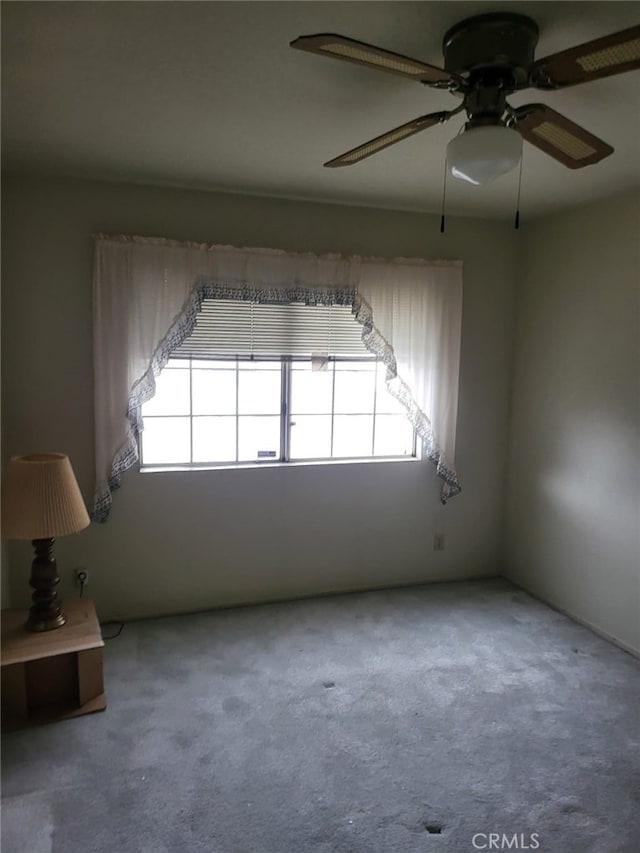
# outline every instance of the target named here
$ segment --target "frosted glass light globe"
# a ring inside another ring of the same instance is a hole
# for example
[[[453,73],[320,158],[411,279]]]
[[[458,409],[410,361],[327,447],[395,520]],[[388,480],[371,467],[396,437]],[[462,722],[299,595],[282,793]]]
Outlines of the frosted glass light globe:
[[[453,177],[467,181],[475,185],[483,185],[514,169],[520,161],[522,150],[522,138],[516,130],[502,126],[490,125],[468,129],[449,142],[447,149],[447,162],[450,173]]]

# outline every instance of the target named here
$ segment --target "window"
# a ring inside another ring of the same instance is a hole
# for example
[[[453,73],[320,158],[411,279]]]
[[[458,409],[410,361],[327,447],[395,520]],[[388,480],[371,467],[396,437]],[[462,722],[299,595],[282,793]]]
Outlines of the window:
[[[415,435],[402,407],[386,389],[384,365],[372,356],[315,358],[307,357],[270,358],[226,357],[212,358],[177,357],[170,360],[156,381],[156,395],[142,407],[144,427],[141,439],[142,466],[210,466],[312,460],[410,457],[416,455]]]
[[[355,458],[338,454],[360,452],[377,456],[389,451],[407,456],[406,442],[396,447],[391,412],[381,411],[379,393],[367,411],[343,411],[344,396],[338,393],[340,362],[377,355],[384,364],[394,396],[398,397],[420,445],[421,456],[435,465],[444,504],[461,490],[454,464],[462,306],[462,265],[459,261],[392,260],[331,254],[296,253],[280,250],[185,243],[153,237],[96,235],[94,260],[95,484],[91,518],[102,523],[110,517],[113,489],[144,454],[146,465],[209,465],[191,460],[229,455],[228,464],[242,464],[250,418],[267,417],[279,427],[278,457],[258,456],[258,451],[274,451],[263,443],[266,434],[258,432],[257,460],[304,458],[321,446],[335,458]],[[237,388],[234,411],[218,412],[225,393],[208,398],[211,411],[194,411],[194,364],[178,364],[164,370],[169,359],[235,362],[225,380],[221,369],[215,380],[239,383],[242,364],[251,355],[266,357],[280,373],[280,413],[242,412]],[[332,385],[331,404],[312,397],[314,410],[291,412],[293,386],[301,387],[296,365],[308,361],[307,381],[316,382],[317,356],[324,356]],[[216,453],[206,448],[212,434],[203,427],[226,426],[228,441],[215,440]],[[345,428],[359,416],[367,434],[357,446]],[[166,393],[152,404],[157,380],[161,390],[173,382],[175,403],[166,404]],[[377,364],[374,388],[379,388],[381,368]],[[148,428],[141,447],[143,420]]]

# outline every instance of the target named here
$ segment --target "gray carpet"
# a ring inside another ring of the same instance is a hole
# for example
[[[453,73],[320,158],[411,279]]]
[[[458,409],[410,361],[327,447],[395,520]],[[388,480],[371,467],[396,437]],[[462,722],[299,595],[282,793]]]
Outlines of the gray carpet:
[[[537,849],[543,853],[636,853],[640,848],[639,784],[640,718],[640,662],[501,580],[423,586],[134,622],[106,646],[107,712],[3,737],[3,853],[432,853],[473,853],[478,849]]]

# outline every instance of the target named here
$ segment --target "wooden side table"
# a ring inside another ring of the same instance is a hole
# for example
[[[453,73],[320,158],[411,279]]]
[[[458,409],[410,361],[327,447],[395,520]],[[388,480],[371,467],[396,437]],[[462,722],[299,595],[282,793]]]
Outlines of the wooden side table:
[[[63,611],[68,620],[62,628],[34,634],[24,627],[28,614],[27,610],[2,610],[1,684],[2,729],[9,730],[45,723],[102,710],[106,707],[103,683],[103,641],[93,602],[82,598],[64,602]]]

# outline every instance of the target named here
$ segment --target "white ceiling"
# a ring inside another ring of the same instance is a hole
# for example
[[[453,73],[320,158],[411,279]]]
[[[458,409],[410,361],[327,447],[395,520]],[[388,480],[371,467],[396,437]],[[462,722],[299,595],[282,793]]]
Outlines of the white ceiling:
[[[469,15],[508,9],[532,16],[541,28],[537,58],[640,22],[640,6],[633,2],[399,2],[2,2],[2,153],[4,169],[232,191],[409,210],[436,211],[440,208],[445,148],[464,120],[459,116],[346,169],[323,169],[322,162],[417,116],[457,105],[454,96],[389,74],[290,49],[289,42],[301,34],[335,32],[442,66],[441,43],[446,29]],[[615,154],[596,165],[572,172],[532,147],[525,147],[521,209],[526,217],[640,186],[640,70],[557,92],[525,91],[510,98],[512,105],[543,101],[613,145]],[[483,188],[449,180],[447,209],[450,213],[513,217],[517,184],[516,171]]]

